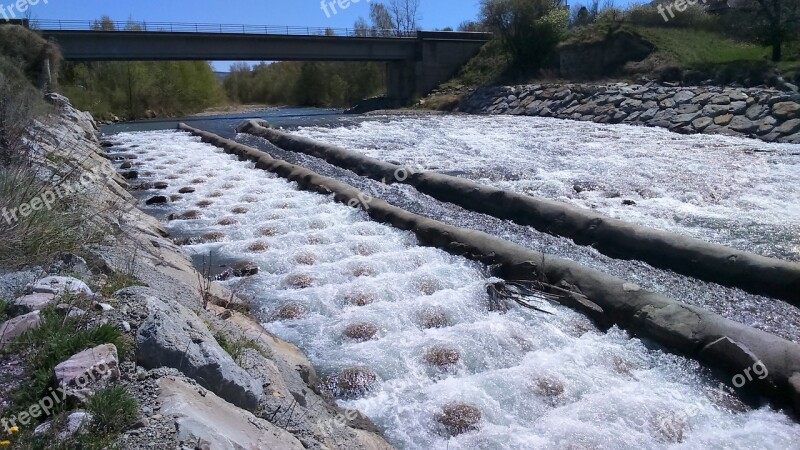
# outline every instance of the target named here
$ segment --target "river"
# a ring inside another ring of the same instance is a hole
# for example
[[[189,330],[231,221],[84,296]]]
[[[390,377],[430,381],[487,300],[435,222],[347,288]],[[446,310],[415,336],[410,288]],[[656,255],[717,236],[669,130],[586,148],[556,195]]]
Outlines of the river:
[[[181,132],[167,131],[174,122],[122,124],[103,130],[138,154],[145,180],[169,182],[169,195],[188,185],[197,190],[166,206],[149,208],[154,215],[197,210],[200,220],[173,220],[166,225],[175,236],[213,236],[220,242],[196,243],[186,248],[194,256],[213,254],[219,260],[249,259],[259,264],[259,275],[227,284],[253,300],[271,332],[301,347],[325,376],[356,367],[371,371],[377,377],[367,393],[340,397],[339,404],[364,411],[397,447],[410,449],[651,448],[793,448],[800,437],[800,426],[753,398],[735,396],[718,388],[722,380],[695,362],[666,352],[617,328],[602,333],[580,314],[561,306],[543,305],[552,315],[516,308],[505,314],[489,311],[485,283],[492,281],[483,265],[418,244],[414,235],[371,221],[364,213],[333,202],[332,198],[308,192]],[[333,111],[273,110],[261,115],[273,124],[374,156],[468,177],[497,186],[594,208],[623,219],[767,254],[798,260],[798,148],[724,137],[680,136],[660,130],[523,117],[409,116],[344,117]],[[800,313],[781,302],[694,280],[636,262],[614,260],[560,238],[438,202],[404,185],[383,186],[311,157],[284,152],[248,135],[236,139],[269,151],[276,156],[348,182],[391,203],[454,224],[483,230],[541,251],[570,258],[686,302],[700,305],[733,319],[796,340],[800,334]],[[483,412],[480,429],[447,439],[432,417],[449,402],[467,402]],[[242,115],[193,119],[192,125],[231,137]],[[454,351],[458,360],[444,368],[433,365],[425,358],[433,348]],[[362,342],[342,336],[348,325],[373,325],[375,337]],[[578,193],[575,185],[592,187]]]

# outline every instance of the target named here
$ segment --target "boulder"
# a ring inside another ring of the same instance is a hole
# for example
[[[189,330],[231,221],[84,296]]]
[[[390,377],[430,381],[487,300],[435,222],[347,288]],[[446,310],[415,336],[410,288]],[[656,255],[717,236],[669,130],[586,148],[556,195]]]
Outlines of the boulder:
[[[425,356],[425,359],[427,363],[437,367],[447,367],[456,364],[460,358],[460,354],[457,350],[444,346],[439,345],[429,349]]]
[[[680,105],[687,102],[695,97],[695,93],[689,90],[683,90],[676,93],[672,98],[676,105]]]
[[[353,340],[361,342],[370,340],[377,334],[378,330],[376,326],[370,323],[356,323],[346,326],[343,332],[344,336]]]
[[[69,292],[77,294],[84,294],[88,296],[93,295],[92,291],[84,282],[72,277],[52,276],[42,279],[28,286],[27,291],[31,293],[47,293],[59,296]]]
[[[735,131],[740,132],[746,134],[754,132],[758,129],[758,125],[749,119],[744,116],[735,116],[732,120],[728,126]]]
[[[193,193],[197,190],[195,188],[191,187],[184,187],[178,190],[178,192],[181,194],[186,194]]]
[[[776,118],[784,120],[788,119],[792,119],[796,118],[800,116],[800,104],[790,101],[785,102],[781,102],[777,103],[772,106],[772,113]]]
[[[161,404],[160,415],[173,418],[180,442],[204,442],[209,448],[217,450],[266,449],[304,450],[304,447],[299,440],[286,431],[272,424],[228,403],[213,393],[181,379],[166,377],[158,380],[159,392],[158,400]]]
[[[0,348],[3,348],[7,344],[11,343],[16,338],[31,329],[38,327],[41,320],[39,311],[34,311],[27,314],[13,318],[0,325]]]
[[[233,404],[246,409],[255,409],[263,395],[263,387],[238,365],[226,351],[222,349],[204,323],[193,313],[181,305],[173,302],[168,304],[155,297],[146,297],[149,315],[137,332],[137,362],[148,370],[160,367],[171,367],[196,380],[202,385]]]
[[[444,426],[448,434],[452,436],[458,435],[467,432],[477,430],[481,421],[482,413],[476,406],[464,403],[451,403],[444,406],[441,411],[434,416],[434,420]]]
[[[119,378],[119,360],[116,346],[112,344],[105,344],[79,352],[55,367],[55,377],[59,387],[65,389],[68,394],[80,399],[86,399],[93,391],[92,384],[106,380],[113,380]]]
[[[701,131],[711,124],[713,123],[713,119],[712,119],[708,117],[702,117],[695,119],[692,123],[692,125],[696,130]]]
[[[332,394],[338,397],[352,398],[362,396],[372,388],[377,381],[377,376],[371,369],[363,367],[353,367],[342,370],[337,376],[327,378],[325,386]]]
[[[734,116],[731,114],[723,114],[725,115],[721,115],[714,118],[714,124],[722,126],[729,124],[732,120]]]
[[[785,122],[779,126],[775,130],[779,133],[785,135],[789,135],[794,133],[800,131],[800,119],[793,119]]]
[[[169,199],[165,196],[163,196],[159,195],[161,196],[156,196],[152,197],[146,201],[146,205],[148,205],[165,204],[169,202]]]
[[[27,313],[40,310],[51,304],[55,299],[55,294],[49,293],[34,293],[18,298],[11,303],[11,309],[16,311],[16,313]]]

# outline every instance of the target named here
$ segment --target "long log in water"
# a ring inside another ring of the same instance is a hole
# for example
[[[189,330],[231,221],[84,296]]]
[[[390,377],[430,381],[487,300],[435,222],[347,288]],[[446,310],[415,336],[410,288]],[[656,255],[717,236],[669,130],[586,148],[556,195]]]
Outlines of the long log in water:
[[[189,132],[207,142],[241,158],[254,161],[257,168],[270,171],[298,184],[301,188],[325,194],[333,194],[336,201],[361,208],[377,221],[388,223],[397,228],[414,232],[423,244],[438,247],[451,253],[487,263],[502,265],[504,274],[511,279],[525,279],[541,281],[587,298],[600,307],[607,320],[641,337],[654,340],[671,351],[692,357],[733,375],[751,372],[759,361],[769,372],[764,379],[754,378],[747,386],[755,388],[779,405],[790,405],[800,414],[800,345],[758,329],[738,323],[697,307],[681,303],[654,292],[643,290],[636,285],[565,259],[541,253],[478,231],[453,226],[409,212],[372,197],[368,203],[360,202],[366,195],[352,186],[332,178],[322,176],[308,169],[274,158],[265,152],[180,123],[179,129]],[[577,305],[583,312],[589,312]]]
[[[452,203],[471,210],[533,227],[540,231],[572,239],[576,244],[592,246],[605,255],[616,258],[641,260],[653,266],[703,280],[741,289],[753,294],[771,296],[800,307],[800,264],[767,257],[680,235],[627,223],[598,213],[559,202],[502,190],[457,177],[430,172],[412,172],[403,167],[366,156],[362,154],[262,126],[258,121],[251,120],[244,123],[237,131],[264,138],[282,149],[314,156],[363,176],[388,183],[401,182],[414,186],[417,190],[441,201]]]

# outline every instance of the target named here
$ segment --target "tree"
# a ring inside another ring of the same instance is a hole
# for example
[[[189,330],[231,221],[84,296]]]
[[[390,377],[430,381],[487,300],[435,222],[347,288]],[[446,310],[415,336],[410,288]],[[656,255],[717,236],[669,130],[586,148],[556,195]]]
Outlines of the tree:
[[[373,27],[373,36],[387,36],[391,35],[394,28],[393,20],[392,17],[384,4],[380,3],[374,3],[370,5],[370,16]]]
[[[419,17],[420,0],[389,0],[388,10],[393,22],[393,27],[397,35],[408,35],[417,30]]]
[[[481,0],[481,16],[484,24],[496,33],[506,51],[510,54],[513,63],[522,75],[526,75],[533,70],[538,69],[551,57],[556,46],[564,36],[568,19],[568,13],[562,6],[560,0]]]
[[[798,32],[800,32],[800,3],[796,0],[756,0],[759,5],[757,15],[759,19],[757,27],[757,34],[762,42],[772,47],[772,60],[778,63],[782,58],[782,47],[785,42],[797,38]]]

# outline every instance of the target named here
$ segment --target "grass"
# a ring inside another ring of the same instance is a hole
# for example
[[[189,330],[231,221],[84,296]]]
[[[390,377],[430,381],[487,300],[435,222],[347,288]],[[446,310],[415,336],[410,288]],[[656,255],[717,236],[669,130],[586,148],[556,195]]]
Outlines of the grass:
[[[222,333],[216,333],[214,336],[219,345],[232,357],[237,364],[241,364],[241,361],[246,349],[251,349],[255,350],[266,358],[269,358],[268,353],[260,346],[256,340],[243,336],[233,340],[230,339]]]
[[[507,74],[511,61],[510,57],[504,52],[499,41],[493,40],[483,46],[477,55],[470,60],[461,70],[458,76],[443,84],[441,88],[453,88],[457,86],[475,87],[497,83],[503,80]]]
[[[6,300],[0,299],[0,323],[4,322],[9,319],[8,312],[8,304]]]
[[[111,297],[116,292],[127,287],[138,286],[143,286],[146,284],[131,274],[119,272],[116,272],[110,275],[105,285],[100,290],[101,294],[106,297]]]
[[[654,44],[659,52],[666,54],[681,67],[690,68],[700,64],[723,64],[740,61],[762,61],[768,59],[771,53],[769,48],[760,46],[750,43],[736,41],[718,33],[700,30],[656,27],[630,27],[635,31]]]
[[[136,400],[130,393],[126,387],[119,385],[96,391],[87,401],[87,411],[93,415],[93,419],[91,425],[91,431],[98,434],[110,434],[122,432],[126,430],[137,420],[138,414],[138,404]]]
[[[91,347],[110,343],[116,345],[121,358],[127,351],[130,344],[125,340],[120,330],[113,325],[107,324],[86,328],[84,317],[68,317],[63,313],[47,307],[40,312],[41,319],[40,326],[27,332],[19,337],[13,345],[9,346],[10,350],[23,354],[30,379],[13,394],[13,411],[21,411],[42,398],[53,385],[54,379],[53,375],[55,366],[77,353]],[[72,302],[66,298],[62,298],[61,303],[83,305],[79,302]]]

